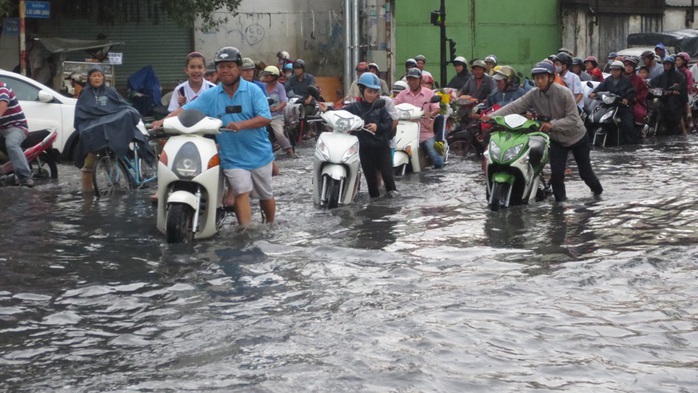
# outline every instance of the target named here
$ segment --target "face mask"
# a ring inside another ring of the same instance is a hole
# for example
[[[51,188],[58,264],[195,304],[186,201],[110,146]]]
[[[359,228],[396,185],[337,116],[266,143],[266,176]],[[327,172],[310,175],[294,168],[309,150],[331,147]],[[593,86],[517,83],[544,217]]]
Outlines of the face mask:
[[[292,74],[291,72],[286,72],[288,73],[285,73],[286,78],[290,78]]]
[[[555,69],[558,74],[562,72],[562,67],[560,66],[555,66]]]
[[[609,65],[615,60],[613,59],[609,59],[607,62],[608,65],[609,63]]]

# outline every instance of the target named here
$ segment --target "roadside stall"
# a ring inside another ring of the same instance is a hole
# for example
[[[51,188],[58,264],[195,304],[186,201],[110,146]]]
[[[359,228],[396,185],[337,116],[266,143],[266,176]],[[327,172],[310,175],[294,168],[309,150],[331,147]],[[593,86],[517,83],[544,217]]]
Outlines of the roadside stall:
[[[124,44],[123,42],[112,41],[108,40],[87,40],[69,39],[53,37],[49,38],[36,38],[53,57],[56,69],[52,82],[52,88],[68,96],[72,96],[76,95],[75,88],[77,84],[84,84],[88,69],[95,64],[100,64],[104,70],[107,86],[115,86],[116,80],[114,65],[109,59],[109,53],[112,47]],[[82,51],[86,52],[89,56],[85,61],[69,61],[65,59],[68,54]]]

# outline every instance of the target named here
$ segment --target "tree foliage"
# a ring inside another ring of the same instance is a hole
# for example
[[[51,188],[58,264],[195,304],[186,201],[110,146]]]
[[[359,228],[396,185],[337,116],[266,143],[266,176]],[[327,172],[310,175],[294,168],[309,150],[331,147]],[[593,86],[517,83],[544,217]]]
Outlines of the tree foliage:
[[[200,29],[205,31],[217,29],[221,25],[227,22],[229,14],[234,16],[242,0],[47,0],[51,3],[52,17],[95,18],[100,24],[109,25],[134,21],[138,22],[153,21],[157,23],[165,14],[182,25],[194,27],[197,20],[200,20]],[[18,0],[0,0],[0,16],[18,16]]]

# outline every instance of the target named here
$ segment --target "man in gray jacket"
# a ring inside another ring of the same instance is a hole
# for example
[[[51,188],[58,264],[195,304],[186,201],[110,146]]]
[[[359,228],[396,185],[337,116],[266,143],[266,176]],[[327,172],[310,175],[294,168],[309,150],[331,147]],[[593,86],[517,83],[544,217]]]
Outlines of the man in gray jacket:
[[[563,86],[554,83],[555,71],[553,64],[544,61],[536,64],[531,72],[537,86],[522,97],[493,113],[489,116],[500,116],[525,112],[531,109],[535,111],[539,117],[551,119],[542,123],[540,131],[549,133],[551,140],[550,148],[551,182],[556,202],[566,201],[566,193],[564,179],[567,159],[570,151],[572,152],[578,167],[580,176],[595,195],[599,195],[603,192],[603,188],[593,171],[590,160],[590,149],[584,126],[577,109],[575,100],[570,90]],[[488,116],[482,120],[489,120]]]

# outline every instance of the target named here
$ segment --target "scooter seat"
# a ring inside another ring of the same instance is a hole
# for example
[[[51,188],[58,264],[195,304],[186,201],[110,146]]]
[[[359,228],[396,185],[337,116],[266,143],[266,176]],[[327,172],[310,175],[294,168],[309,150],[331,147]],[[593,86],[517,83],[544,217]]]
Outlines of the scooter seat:
[[[529,161],[532,166],[535,167],[540,164],[545,152],[546,142],[544,138],[540,136],[531,136],[529,139],[529,150],[530,148],[529,157]]]
[[[28,134],[27,138],[22,142],[21,147],[25,149],[36,145],[43,141],[50,133],[50,131],[46,129],[41,129],[43,130],[32,131]]]
[[[31,131],[29,134],[21,144],[21,148],[25,150],[39,143],[45,139],[51,132],[47,129],[41,129],[43,130]],[[7,153],[6,149],[5,140],[4,136],[0,135],[0,151],[6,154]]]

